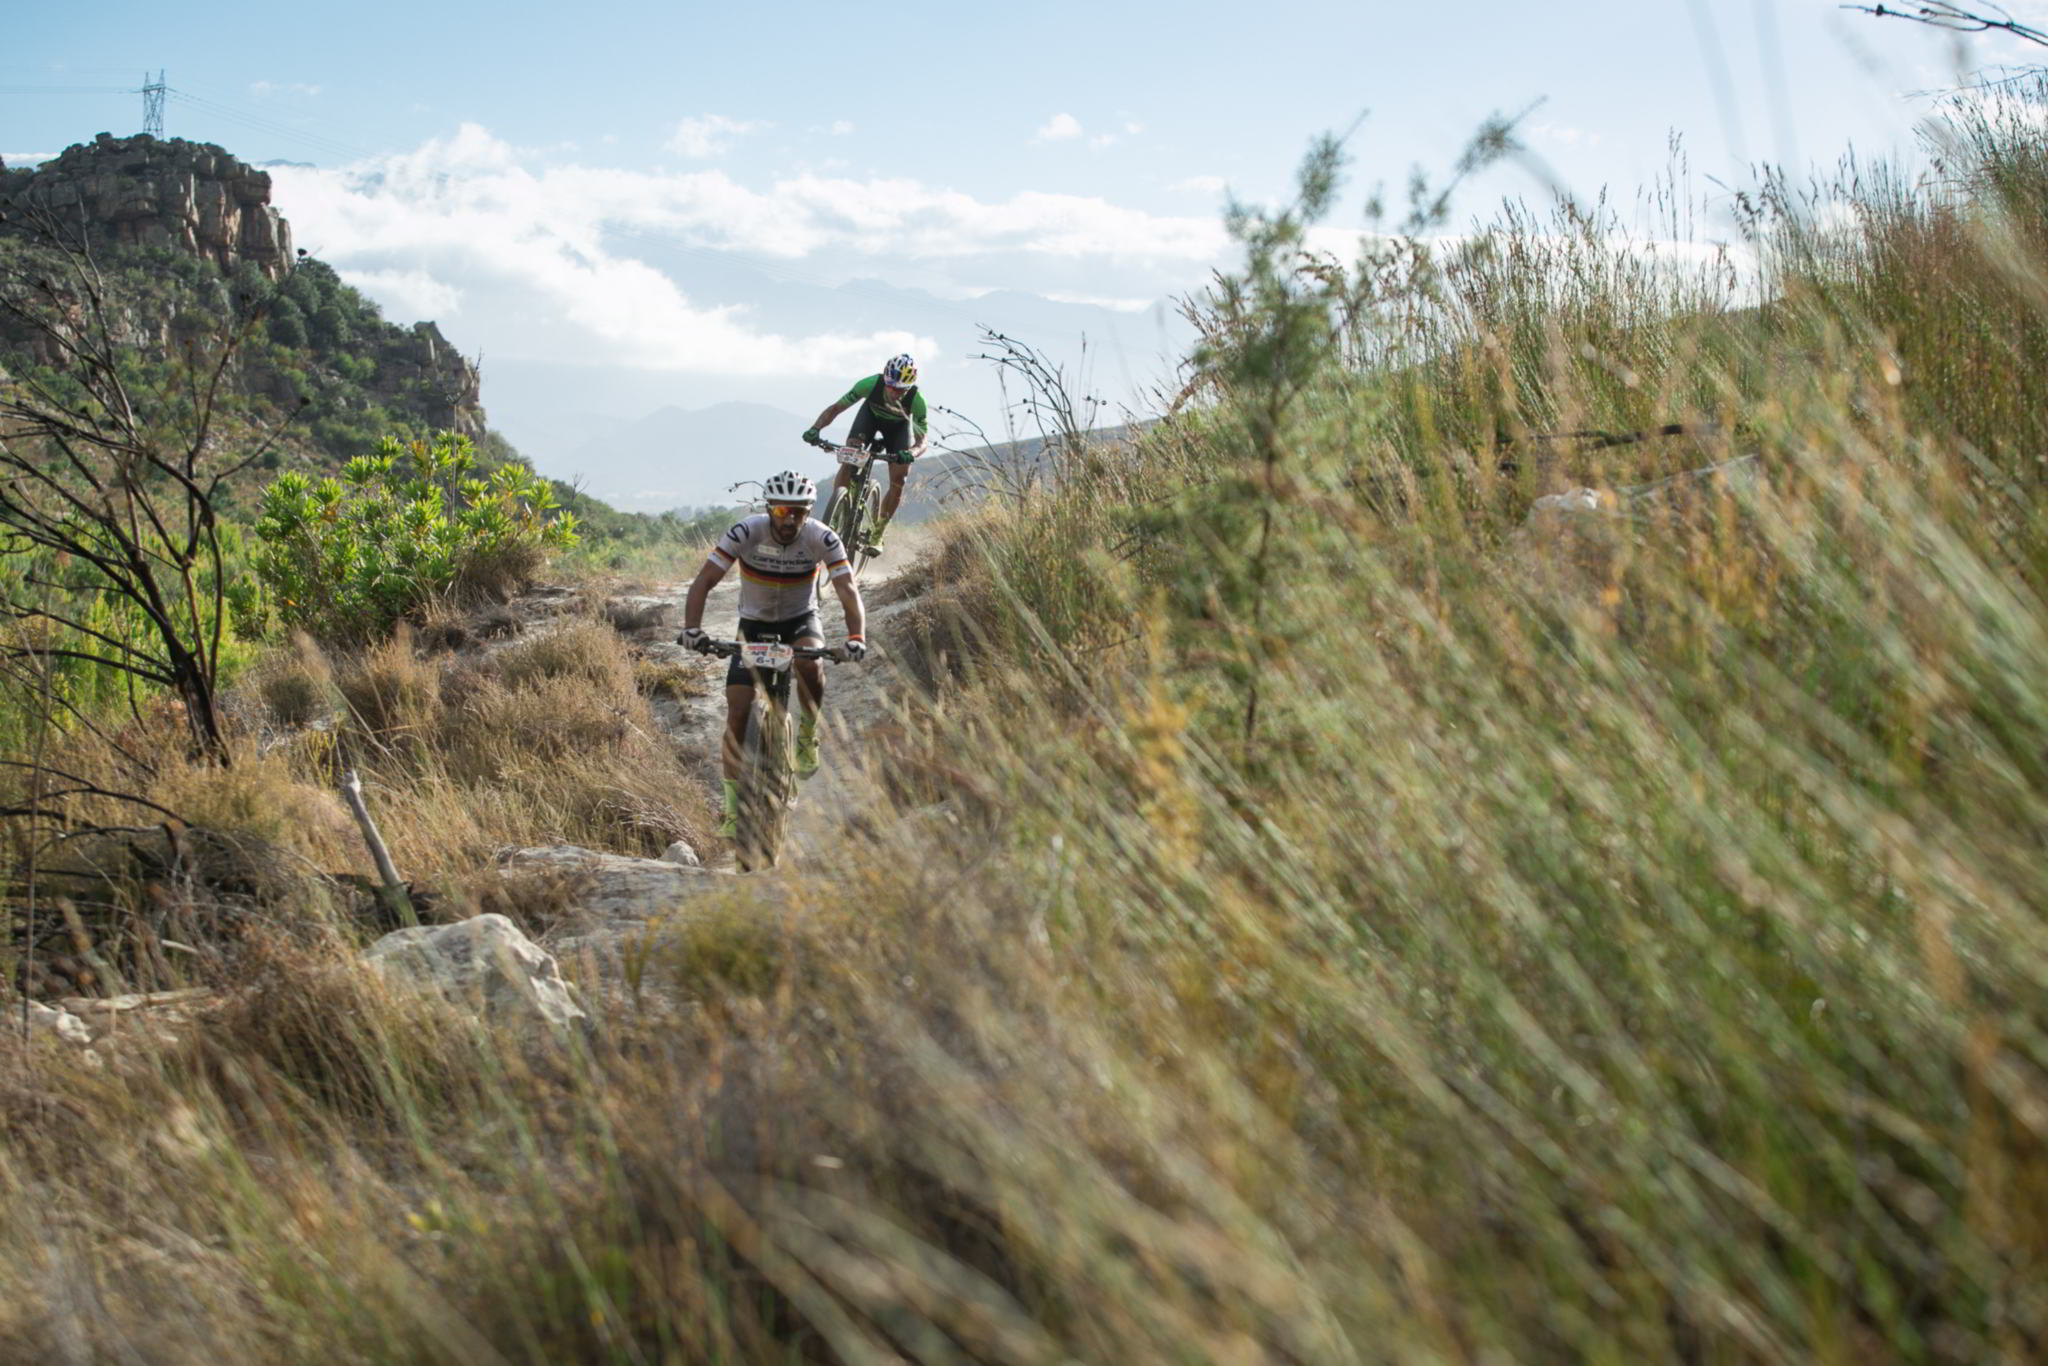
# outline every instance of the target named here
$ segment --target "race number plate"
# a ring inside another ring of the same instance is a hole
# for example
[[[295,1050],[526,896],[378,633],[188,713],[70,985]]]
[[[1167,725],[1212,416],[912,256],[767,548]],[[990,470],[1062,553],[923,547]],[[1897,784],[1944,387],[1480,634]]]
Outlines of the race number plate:
[[[743,647],[742,658],[745,665],[751,670],[782,671],[788,669],[794,658],[794,648],[789,644],[778,642],[748,642]]]
[[[855,466],[860,465],[866,458],[865,453],[857,448],[849,447],[840,447],[837,451],[838,460],[842,465]]]

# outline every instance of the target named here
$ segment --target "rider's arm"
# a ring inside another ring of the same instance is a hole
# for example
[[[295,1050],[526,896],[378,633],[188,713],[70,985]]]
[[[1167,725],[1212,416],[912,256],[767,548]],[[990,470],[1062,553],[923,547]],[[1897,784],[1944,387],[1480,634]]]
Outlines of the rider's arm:
[[[698,573],[687,591],[684,604],[684,629],[701,627],[704,608],[710,591],[725,575],[727,569],[715,560],[707,560]]]
[[[878,381],[878,377],[870,376],[858,381],[836,402],[822,411],[813,425],[813,429],[822,430],[847,409],[864,400]]]
[[[828,426],[843,412],[852,405],[850,401],[842,400],[822,410],[812,425],[813,429],[821,430]]]
[[[833,578],[832,582],[843,609],[846,623],[846,632],[849,637],[864,637],[864,606],[853,576],[849,574]]]

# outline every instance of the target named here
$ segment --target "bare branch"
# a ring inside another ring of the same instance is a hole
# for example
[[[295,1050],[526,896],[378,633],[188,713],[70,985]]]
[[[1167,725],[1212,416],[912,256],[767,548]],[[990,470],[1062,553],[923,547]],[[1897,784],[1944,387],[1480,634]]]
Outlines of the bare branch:
[[[223,644],[225,573],[213,500],[223,475],[203,469],[228,359],[248,334],[248,319],[229,329],[205,352],[184,355],[190,385],[134,385],[128,377],[107,282],[84,244],[67,242],[61,225],[44,216],[40,248],[13,258],[12,278],[0,280],[0,314],[38,339],[40,353],[70,378],[10,383],[0,394],[0,544],[65,557],[75,568],[60,574],[29,566],[14,588],[0,586],[0,616],[49,623],[64,634],[17,644],[11,657],[78,661],[172,689],[182,702],[195,749],[224,764],[228,757],[218,711],[215,676]],[[61,595],[100,592],[137,610],[145,631],[135,642],[91,624],[88,613]],[[47,594],[40,602],[26,599],[32,589]]]
[[[2031,43],[2048,47],[2048,32],[2016,21],[2001,8],[1994,5],[1982,7],[1994,12],[1997,17],[1945,0],[1922,0],[1922,3],[1903,6],[1844,4],[1841,8],[1869,14],[1879,18],[1897,18],[1949,31],[1962,33],[2003,32]]]

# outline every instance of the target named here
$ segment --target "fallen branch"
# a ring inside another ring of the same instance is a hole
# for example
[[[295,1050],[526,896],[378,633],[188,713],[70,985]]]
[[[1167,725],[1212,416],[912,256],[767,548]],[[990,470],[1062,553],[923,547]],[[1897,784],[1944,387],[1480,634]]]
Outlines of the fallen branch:
[[[417,927],[420,923],[405,884],[399,875],[364,801],[362,786],[355,769],[345,772],[340,791],[356,820],[371,854],[380,880],[382,898],[407,927]]]

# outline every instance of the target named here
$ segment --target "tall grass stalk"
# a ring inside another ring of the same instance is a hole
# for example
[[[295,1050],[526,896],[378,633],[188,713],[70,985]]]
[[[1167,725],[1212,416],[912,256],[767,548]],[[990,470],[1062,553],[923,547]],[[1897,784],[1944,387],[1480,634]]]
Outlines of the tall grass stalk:
[[[2011,206],[2038,184],[2038,123],[1983,124],[1952,189],[1872,192],[1823,233],[1785,198],[1758,204],[1754,250],[1774,273],[1750,302],[1677,289],[1624,243],[1513,218],[1454,258],[1410,244],[1352,265],[1297,254],[1336,163],[1321,153],[1295,218],[1239,220],[1252,263],[1211,322],[1192,405],[1129,452],[1106,451],[952,534],[944,583],[915,612],[931,692],[876,757],[870,818],[817,874],[750,880],[650,933],[634,954],[645,1014],[617,1005],[589,1048],[529,1048],[380,997],[314,947],[279,956],[271,1001],[220,1021],[205,1045],[97,1076],[29,1057],[12,1069],[0,1186],[0,1346],[19,1354],[398,1361],[2026,1361],[2048,1346],[2048,873],[2048,653],[2034,415],[2048,408],[2034,347],[2040,243]],[[444,696],[404,687],[358,692],[393,773],[453,782]],[[1582,484],[1622,490],[1597,513],[1530,517],[1537,495]],[[1668,423],[1685,434],[1616,446],[1544,437]]]

